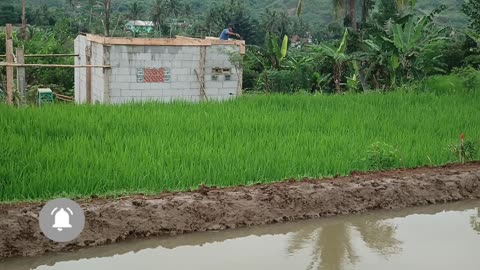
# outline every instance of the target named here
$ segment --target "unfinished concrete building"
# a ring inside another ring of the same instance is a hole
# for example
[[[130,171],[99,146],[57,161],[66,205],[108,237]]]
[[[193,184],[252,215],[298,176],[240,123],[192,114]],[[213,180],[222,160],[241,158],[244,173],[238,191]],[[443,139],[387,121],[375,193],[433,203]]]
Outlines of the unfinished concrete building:
[[[76,65],[94,65],[95,67],[80,68],[75,70],[75,99],[77,103],[117,103],[156,101],[169,102],[175,100],[197,101],[206,100],[226,100],[242,95],[242,78],[241,57],[245,52],[245,41],[223,41],[216,39],[198,39],[182,37],[170,39],[111,38],[92,35],[81,35],[76,38],[75,43]]]

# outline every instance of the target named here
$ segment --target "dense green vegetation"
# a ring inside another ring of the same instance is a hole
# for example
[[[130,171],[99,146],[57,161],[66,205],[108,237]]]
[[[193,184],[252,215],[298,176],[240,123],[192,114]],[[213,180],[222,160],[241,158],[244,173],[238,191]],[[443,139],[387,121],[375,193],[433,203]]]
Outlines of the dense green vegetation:
[[[466,19],[461,11],[464,0],[418,0],[418,9],[426,13],[440,5],[449,5],[448,11],[442,17],[441,21],[447,24],[454,25],[458,27],[465,27],[466,23]],[[336,20],[333,14],[332,0],[312,0],[305,3],[305,20],[316,27],[324,27]],[[267,8],[277,10],[284,10],[290,15],[294,15],[297,7],[297,0],[245,0],[240,2],[245,2],[254,16],[259,16],[263,10]],[[134,0],[113,0],[114,4],[120,11],[124,11],[128,10],[132,3],[137,2],[143,7],[139,15],[139,19],[147,20],[149,17],[147,10],[155,3],[155,0],[136,1]],[[201,14],[206,12],[208,8],[218,2],[213,0],[184,0],[184,3],[189,5],[195,14]],[[53,8],[63,8],[70,0],[28,0],[29,4],[35,7],[40,7],[45,6]],[[5,0],[7,2],[19,4],[19,1]],[[15,12],[20,12],[18,7]],[[17,15],[17,22],[19,20]]]
[[[475,2],[452,1],[436,2],[425,0],[417,1],[415,5],[407,5],[416,1],[370,0],[355,0],[355,9],[347,5],[353,1],[338,0],[334,1],[304,0],[300,18],[296,16],[298,0],[278,1],[238,1],[152,0],[148,1],[122,0],[44,0],[40,1],[27,1],[27,20],[30,25],[26,40],[15,38],[15,46],[24,46],[28,53],[71,53],[74,39],[79,32],[91,32],[105,35],[124,36],[167,37],[177,35],[198,36],[216,36],[229,23],[235,23],[236,29],[249,44],[247,56],[241,61],[244,69],[244,85],[247,90],[289,93],[305,90],[326,93],[350,91],[359,92],[374,90],[385,91],[435,75],[451,73],[452,69],[471,66],[477,69],[480,63],[478,16]],[[29,69],[27,81],[34,88],[38,85],[47,85],[57,92],[70,94],[73,83],[73,71],[61,70]],[[20,23],[20,1],[7,0],[1,4],[8,12],[0,13],[0,23],[9,22]],[[125,30],[125,21],[134,19],[153,20],[156,31],[148,32]],[[279,57],[278,50],[285,36],[293,38],[288,44],[288,54],[284,57]],[[71,63],[73,59],[36,59],[35,61]],[[0,89],[4,89],[4,79],[0,77]],[[350,19],[353,11],[356,20]],[[408,3],[403,6],[396,3]]]
[[[29,23],[26,39],[20,38],[21,1],[7,0],[0,2],[0,24],[15,23],[14,46],[25,48],[27,54],[69,53],[73,52],[73,39],[82,31],[110,36],[165,37],[184,35],[200,37],[217,35],[230,22],[248,43],[246,56],[234,60],[243,67],[245,90],[253,94],[228,103],[174,104],[143,104],[119,106],[76,106],[62,105],[14,108],[0,105],[0,201],[52,198],[58,196],[79,196],[190,189],[201,184],[223,186],[277,181],[289,177],[316,177],[347,173],[351,171],[440,164],[469,157],[479,159],[475,143],[480,137],[480,74],[480,17],[477,1],[407,1],[377,0],[335,1],[303,0],[303,8],[297,10],[298,0],[240,1],[157,0],[143,1],[99,0],[49,0],[27,1],[27,19]],[[58,92],[70,94],[73,84],[73,71],[68,69],[49,69],[27,68],[27,81],[31,89],[46,85]],[[155,30],[151,32],[129,31],[124,28],[126,20],[153,20]],[[56,59],[28,59],[29,63],[38,62],[72,64],[73,58]],[[469,156],[458,139],[463,132],[468,138]],[[4,88],[4,69],[0,67],[0,90]],[[0,52],[6,49],[0,41]],[[6,38],[2,30],[0,39]]]
[[[458,75],[434,77],[419,86],[386,94],[376,93],[360,95],[294,95],[248,96],[226,103],[206,103],[142,104],[118,106],[57,106],[15,109],[4,105],[0,106],[0,150],[0,200],[44,199],[59,196],[78,196],[142,192],[151,193],[167,190],[183,190],[197,187],[201,184],[221,186],[271,182],[290,177],[315,177],[345,174],[353,170],[366,170],[378,167],[378,162],[369,154],[379,146],[387,144],[395,153],[385,166],[392,167],[412,167],[422,165],[435,165],[458,160],[448,149],[450,144],[459,142],[461,132],[469,139],[480,138],[480,88],[477,83],[473,92],[468,86],[468,82]],[[480,158],[477,152],[473,158]]]

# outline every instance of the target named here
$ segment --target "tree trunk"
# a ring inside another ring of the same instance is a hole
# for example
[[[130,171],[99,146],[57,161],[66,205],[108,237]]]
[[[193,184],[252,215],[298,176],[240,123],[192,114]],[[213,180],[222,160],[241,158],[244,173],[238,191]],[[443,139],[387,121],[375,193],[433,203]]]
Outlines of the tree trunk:
[[[105,12],[105,20],[104,24],[105,32],[105,36],[110,36],[110,18],[111,4],[111,0],[104,0]]]
[[[365,24],[368,18],[370,7],[370,1],[372,0],[363,0],[362,3],[362,24]]]
[[[24,39],[25,41],[27,37],[26,32],[26,26],[27,22],[26,15],[26,0],[23,0],[22,3],[22,25],[21,32],[23,41]]]
[[[354,30],[357,30],[356,13],[356,0],[349,0],[349,17],[351,21],[351,25]]]
[[[335,66],[335,88],[337,93],[341,93],[341,80],[343,68],[343,64],[341,63],[336,63]]]

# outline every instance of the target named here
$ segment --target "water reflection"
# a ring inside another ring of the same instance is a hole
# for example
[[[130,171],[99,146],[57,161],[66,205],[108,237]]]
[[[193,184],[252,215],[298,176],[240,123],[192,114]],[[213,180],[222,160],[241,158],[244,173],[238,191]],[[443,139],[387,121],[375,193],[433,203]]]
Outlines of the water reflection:
[[[446,269],[479,270],[478,265],[474,259],[480,247],[480,200],[454,204],[440,205],[391,211],[374,211],[366,214],[256,227],[220,232],[198,233],[157,239],[141,240],[82,250],[72,253],[51,255],[34,258],[23,258],[0,261],[0,270],[79,270],[112,269],[119,270],[188,269],[225,270],[266,269],[285,270],[289,269],[328,270],[350,269],[363,270]],[[451,252],[451,246],[455,246],[455,252]]]
[[[473,229],[479,233],[480,235],[480,208],[477,208],[477,214],[472,216],[470,220]]]
[[[388,256],[397,253],[401,251],[401,242],[395,239],[395,226],[386,221],[376,220],[373,215],[368,218],[363,220],[356,216],[354,222],[344,222],[340,221],[325,225],[319,228],[306,228],[294,233],[289,239],[288,250],[288,254],[293,256],[307,247],[311,247],[311,262],[306,269],[329,269],[336,270],[344,269],[345,264],[354,265],[359,259],[352,242],[352,236],[355,232],[359,233],[362,240],[367,247],[381,255]]]

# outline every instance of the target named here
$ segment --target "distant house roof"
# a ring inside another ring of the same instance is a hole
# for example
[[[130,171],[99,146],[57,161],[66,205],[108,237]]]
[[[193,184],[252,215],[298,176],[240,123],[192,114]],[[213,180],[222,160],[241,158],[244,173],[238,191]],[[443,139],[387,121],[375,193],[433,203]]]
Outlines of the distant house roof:
[[[151,21],[145,21],[135,20],[131,20],[127,22],[127,25],[131,26],[144,27],[153,27],[154,25],[155,24]]]

